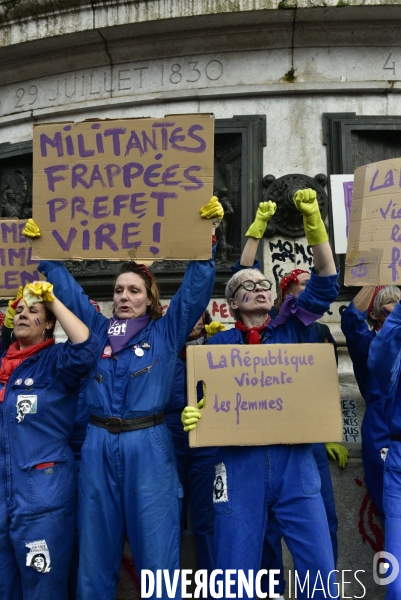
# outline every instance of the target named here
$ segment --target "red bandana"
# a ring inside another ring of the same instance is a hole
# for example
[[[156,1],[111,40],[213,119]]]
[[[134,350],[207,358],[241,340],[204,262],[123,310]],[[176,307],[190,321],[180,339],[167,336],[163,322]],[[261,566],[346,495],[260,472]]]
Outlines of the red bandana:
[[[235,328],[243,332],[247,333],[246,339],[249,344],[260,344],[261,342],[260,337],[260,333],[264,331],[268,326],[271,320],[269,315],[266,320],[262,326],[258,327],[252,327],[248,328],[240,321],[236,321]]]
[[[19,342],[17,341],[10,345],[6,354],[2,359],[0,371],[0,382],[6,383],[0,393],[0,402],[3,402],[7,384],[9,378],[15,369],[27,358],[35,355],[45,348],[55,343],[55,339],[51,338],[40,343],[21,350],[19,348]]]
[[[0,326],[2,327],[4,323],[5,319],[5,314],[2,312],[0,312]]]
[[[372,312],[374,302],[377,295],[379,291],[385,287],[384,285],[380,285],[382,286],[377,286],[374,291],[370,302],[367,311],[367,315],[370,316],[371,310]]]
[[[296,269],[292,271],[291,270],[290,274],[282,278],[280,283],[280,287],[282,291],[283,295],[285,295],[284,294],[288,288],[291,282],[298,283],[299,283],[298,276],[299,275],[303,273],[310,274],[309,271],[307,271],[300,269]]]

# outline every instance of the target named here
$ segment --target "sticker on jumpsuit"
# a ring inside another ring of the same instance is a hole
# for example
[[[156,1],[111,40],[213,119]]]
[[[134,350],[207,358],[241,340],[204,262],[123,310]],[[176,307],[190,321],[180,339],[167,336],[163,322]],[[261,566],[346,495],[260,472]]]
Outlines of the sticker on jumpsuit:
[[[17,396],[17,402],[16,406],[17,410],[17,422],[20,423],[23,421],[26,414],[33,414],[37,413],[37,395],[32,395],[23,394]]]
[[[24,544],[29,550],[26,557],[26,566],[31,567],[37,571],[41,573],[48,573],[50,570],[50,554],[45,540],[40,540]]]
[[[213,490],[213,502],[216,503],[224,502],[228,502],[227,476],[226,465],[222,462],[215,465],[215,478]]]

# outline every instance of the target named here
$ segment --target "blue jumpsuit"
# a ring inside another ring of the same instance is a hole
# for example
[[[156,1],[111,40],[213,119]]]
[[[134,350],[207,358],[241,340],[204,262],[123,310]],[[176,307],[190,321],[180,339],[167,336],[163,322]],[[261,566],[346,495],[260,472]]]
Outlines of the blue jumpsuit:
[[[385,550],[393,554],[401,566],[401,441],[401,377],[401,305],[398,301],[393,311],[386,319],[381,330],[377,334],[369,348],[368,368],[377,381],[382,399],[382,405],[386,423],[390,432],[390,440],[388,453],[384,465],[383,500],[383,508],[385,516]],[[387,584],[386,595],[386,600],[399,600],[401,596],[401,575],[399,574],[393,582]],[[393,572],[392,567],[386,572],[386,578],[390,577]],[[398,440],[392,440],[393,436],[397,436]]]
[[[92,366],[97,348],[97,339],[92,333],[87,341],[79,344],[55,344],[26,359],[14,370],[8,381],[4,401],[0,405],[0,469],[2,485],[0,489],[0,562],[1,566],[0,589],[0,600],[30,600],[57,598],[65,600],[67,596],[67,581],[71,558],[76,512],[76,475],[74,455],[68,444],[73,428],[78,395],[79,378]],[[26,564],[29,549],[25,544],[45,540],[50,556],[50,572],[41,573]],[[17,422],[17,398],[27,394],[33,402],[31,410],[21,422]],[[56,465],[35,469],[36,465],[43,465],[54,462]]]
[[[126,533],[139,574],[142,569],[168,569],[173,580],[173,570],[179,568],[180,525],[179,520],[179,499],[182,489],[178,479],[174,448],[167,427],[165,423],[148,428],[114,434],[105,429],[89,424],[82,452],[79,492],[79,514],[80,558],[77,599],[82,600],[114,600]],[[209,260],[189,263],[180,288],[172,300],[166,316],[150,323],[132,338],[127,346],[113,357],[102,357],[103,350],[108,343],[108,319],[97,312],[74,279],[60,263],[41,261],[39,268],[50,282],[57,285],[58,296],[99,337],[99,350],[95,364],[88,376],[87,399],[91,414],[104,418],[112,416],[128,419],[158,414],[163,411],[168,402],[177,357],[195,323],[206,307],[212,292],[214,280],[214,261]],[[134,351],[137,346],[143,347],[143,356],[138,356]],[[168,597],[163,585],[163,599]]]
[[[179,354],[176,366],[175,377],[169,403],[165,411],[166,415],[166,422],[172,436],[177,460],[179,478],[184,490],[184,500],[190,497],[192,512],[191,510],[197,550],[198,568],[202,569],[213,570],[215,565],[213,532],[214,528],[214,513],[212,496],[216,459],[217,447],[189,448],[188,434],[183,429],[181,421],[181,412],[187,404],[186,365],[184,358]]]
[[[269,516],[273,511],[287,545],[291,552],[300,581],[304,582],[309,570],[309,580],[314,583],[320,574],[326,586],[329,574],[335,567],[326,513],[320,490],[320,476],[313,456],[311,444],[297,445],[278,445],[251,447],[223,447],[219,449],[218,461],[224,465],[228,498],[225,502],[215,502],[215,541],[217,569],[241,569],[246,572],[252,568],[255,574],[260,568],[263,544]],[[338,294],[338,276],[319,277],[312,270],[311,279],[296,301],[304,309],[319,314],[325,313]],[[263,343],[301,343],[308,340],[307,328],[295,317],[291,316],[287,321],[276,328],[268,327]],[[209,344],[243,344],[243,337],[238,329],[217,333],[211,340]],[[316,590],[314,595],[315,599],[328,597],[327,588],[325,592]],[[308,594],[306,587],[302,593],[298,587],[298,598],[307,598]],[[331,585],[331,597],[337,597],[335,587]],[[331,576],[331,584],[336,580]]]
[[[369,329],[366,319],[366,312],[362,312],[355,308],[352,301],[341,316],[341,327],[346,339],[347,346],[353,365],[354,373],[360,392],[366,403],[366,409],[361,428],[362,440],[362,456],[365,474],[365,482],[373,502],[384,520],[383,505],[383,488],[384,462],[380,456],[380,450],[384,447],[388,448],[390,441],[390,435],[388,426],[385,421],[382,404],[382,399],[377,381],[368,368],[368,358],[370,345],[376,336],[376,332]]]

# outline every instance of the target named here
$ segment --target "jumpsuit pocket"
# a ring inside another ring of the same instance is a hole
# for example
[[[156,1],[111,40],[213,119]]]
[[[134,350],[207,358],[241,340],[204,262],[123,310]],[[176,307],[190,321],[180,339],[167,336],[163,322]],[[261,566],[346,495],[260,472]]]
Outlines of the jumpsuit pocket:
[[[32,462],[22,466],[21,469],[26,472],[28,504],[30,513],[36,513],[65,507],[75,500],[76,478],[74,466],[72,461],[67,462],[66,456],[62,456],[53,459],[46,457],[46,459]]]
[[[232,504],[233,486],[231,463],[220,462],[215,465],[215,476],[212,490],[214,511],[216,515],[226,515],[233,512]]]
[[[162,450],[164,455],[168,462],[175,462],[175,456],[172,442],[171,437],[166,427],[162,425],[157,425],[149,428],[152,436],[156,443]]]
[[[50,380],[36,380],[27,377],[20,385],[14,383],[11,388],[16,399],[14,409],[11,413],[11,422],[16,418],[20,424],[26,419],[28,421],[33,418],[44,417],[46,414],[46,395]]]
[[[298,467],[303,491],[307,495],[314,495],[319,493],[321,488],[321,482],[320,477],[314,456],[313,457],[312,447],[309,443],[308,445],[300,445],[296,448],[297,454]]]

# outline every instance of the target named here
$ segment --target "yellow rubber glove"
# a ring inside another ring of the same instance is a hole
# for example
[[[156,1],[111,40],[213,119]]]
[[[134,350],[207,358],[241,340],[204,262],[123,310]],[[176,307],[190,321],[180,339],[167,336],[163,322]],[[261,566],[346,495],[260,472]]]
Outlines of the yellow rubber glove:
[[[197,407],[199,410],[204,408],[204,398],[202,398],[199,402],[198,400]]]
[[[225,326],[221,323],[213,321],[211,323],[204,326],[204,328],[208,337],[211,337],[220,331],[225,331]]]
[[[188,432],[192,430],[196,427],[198,421],[201,417],[201,413],[198,408],[190,406],[186,406],[181,414],[181,421],[184,427],[184,431]]]
[[[261,239],[266,229],[268,222],[276,212],[277,204],[269,200],[268,202],[260,202],[257,210],[254,222],[251,225],[245,235],[247,237],[251,237],[257,239]]]
[[[36,224],[33,219],[29,218],[27,222],[24,229],[23,229],[22,233],[25,237],[29,237],[33,238],[42,236],[39,228]]]
[[[206,205],[205,205],[200,209],[201,217],[208,219],[216,219],[221,220],[224,216],[224,210],[217,197],[213,196]]]
[[[342,445],[338,443],[326,443],[325,445],[327,453],[330,459],[335,461],[338,460],[339,467],[343,468],[347,465],[349,457],[349,453],[347,449]]]
[[[316,196],[316,192],[309,188],[302,190],[298,190],[294,195],[293,200],[297,208],[303,215],[303,222],[306,236],[309,245],[317,245],[326,242],[328,239],[328,235],[323,221],[320,212]]]
[[[7,328],[12,329],[14,328],[13,321],[17,302],[22,296],[23,290],[22,286],[19,286],[16,298],[11,300],[8,302],[8,306],[5,317],[4,324]]]
[[[25,285],[23,292],[23,298],[26,305],[30,307],[36,303],[41,302],[52,302],[55,298],[53,291],[53,285],[47,282],[36,282]]]

